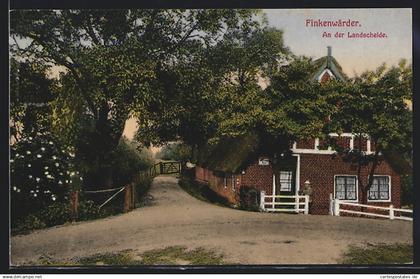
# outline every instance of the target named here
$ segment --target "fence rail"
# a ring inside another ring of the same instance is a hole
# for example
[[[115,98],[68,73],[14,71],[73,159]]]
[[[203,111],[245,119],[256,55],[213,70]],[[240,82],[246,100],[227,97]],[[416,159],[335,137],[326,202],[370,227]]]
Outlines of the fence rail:
[[[127,212],[135,208],[135,196],[136,194],[135,183],[142,178],[147,177],[153,178],[158,175],[165,174],[180,173],[182,169],[182,164],[177,161],[170,161],[168,162],[160,162],[155,164],[148,169],[140,172],[133,178],[133,182],[123,187],[114,188],[110,189],[92,190],[88,191],[81,191],[81,193],[88,194],[103,194],[105,193],[110,195],[100,206],[99,204],[99,209],[103,208],[103,207],[117,197],[120,193],[124,194],[123,212]],[[71,210],[72,220],[75,221],[78,219],[79,191],[76,191],[71,194],[70,204],[71,202]]]
[[[392,204],[389,207],[368,205],[356,203],[340,201],[339,199],[333,199],[330,193],[330,215],[340,216],[340,213],[347,213],[359,215],[370,216],[384,218],[394,220],[394,219],[412,221],[413,219],[412,217],[402,216],[400,212],[408,213],[412,215],[414,210],[406,209],[394,208]],[[388,213],[383,214],[368,212],[360,211],[361,208],[367,208],[373,209],[376,211],[384,211]],[[354,207],[357,209],[345,209],[340,207],[343,206]]]
[[[307,215],[309,211],[309,196],[307,195],[302,196],[298,195],[265,195],[265,191],[261,191],[260,196],[260,210],[267,212],[293,212],[297,213],[302,212]],[[293,200],[295,201],[276,201],[279,199]],[[293,208],[287,208],[287,206],[293,206]],[[271,199],[271,201],[266,201],[266,199]],[[303,198],[303,202],[301,201]]]

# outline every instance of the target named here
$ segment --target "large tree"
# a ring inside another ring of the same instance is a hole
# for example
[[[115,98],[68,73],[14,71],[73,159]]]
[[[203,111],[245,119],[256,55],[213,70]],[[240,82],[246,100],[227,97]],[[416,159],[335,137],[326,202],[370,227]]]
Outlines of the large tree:
[[[138,133],[140,139],[157,144],[170,140],[179,140],[192,147],[193,151],[226,135],[221,133],[220,128],[229,113],[235,110],[239,104],[252,99],[251,95],[260,89],[259,81],[270,73],[277,69],[278,64],[287,58],[290,53],[283,43],[283,34],[281,30],[268,28],[264,22],[258,23],[228,30],[216,44],[205,48],[200,48],[190,60],[178,64],[168,70],[162,84],[170,94],[159,102],[155,111],[151,110],[141,123]]]
[[[11,36],[13,40],[12,49],[15,56],[21,59],[37,60],[64,68],[61,79],[60,96],[55,105],[55,125],[62,135],[67,135],[66,140],[77,146],[76,155],[86,162],[96,162],[99,166],[99,171],[103,173],[103,181],[97,181],[109,187],[112,182],[112,171],[106,164],[119,141],[123,130],[125,121],[131,115],[148,115],[146,111],[155,109],[157,104],[162,101],[161,95],[170,95],[170,88],[163,86],[161,80],[167,78],[168,69],[196,55],[197,50],[215,44],[227,30],[245,28],[255,24],[255,10],[124,10],[112,11],[86,10],[65,10],[61,11],[13,11],[11,15]]]
[[[295,141],[324,135],[327,117],[334,111],[333,101],[335,93],[312,79],[315,68],[312,61],[304,57],[294,57],[287,62],[271,69],[268,76],[268,87],[264,89],[254,84],[248,84],[247,94],[243,95],[239,90],[236,94],[236,101],[220,123],[219,137],[229,137],[236,138],[254,134],[258,139],[257,153],[268,156],[277,180],[275,184],[280,185],[279,181],[280,177],[279,173],[282,168],[287,167],[293,168],[294,162],[290,149]]]
[[[331,132],[350,132],[355,136],[353,149],[342,149],[335,145],[332,138],[331,142],[343,159],[357,166],[358,180],[359,187],[362,191],[362,202],[367,202],[368,192],[372,185],[375,171],[380,163],[386,158],[397,171],[408,173],[411,165],[406,163],[412,161],[412,112],[407,105],[407,101],[412,101],[412,73],[411,66],[403,59],[398,66],[387,68],[384,64],[373,71],[367,71],[351,80],[347,84],[339,86],[341,94],[336,112],[332,115],[329,130]],[[365,140],[370,140],[373,152],[367,153],[364,144]],[[367,180],[361,178],[367,173],[369,175]]]

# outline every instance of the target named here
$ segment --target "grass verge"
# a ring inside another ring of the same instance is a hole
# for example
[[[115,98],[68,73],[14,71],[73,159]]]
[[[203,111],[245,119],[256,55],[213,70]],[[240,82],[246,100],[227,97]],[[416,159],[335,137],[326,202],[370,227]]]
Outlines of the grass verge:
[[[377,264],[404,264],[408,263],[413,262],[413,248],[412,244],[399,243],[393,244],[369,244],[365,247],[360,247],[352,246],[343,256],[341,263],[346,264],[358,264],[362,265]]]
[[[186,246],[171,246],[161,249],[150,250],[140,254],[136,254],[133,250],[126,250],[116,253],[109,253],[95,254],[90,256],[61,261],[57,261],[47,256],[41,256],[37,264],[37,265],[58,266],[96,266],[100,265],[119,266],[148,265],[217,265],[226,264],[222,255],[215,252],[201,247],[189,251]]]

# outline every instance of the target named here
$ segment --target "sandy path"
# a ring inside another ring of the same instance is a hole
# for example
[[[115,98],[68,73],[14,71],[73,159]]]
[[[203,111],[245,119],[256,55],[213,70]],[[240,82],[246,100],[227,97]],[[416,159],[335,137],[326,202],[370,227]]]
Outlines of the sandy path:
[[[178,186],[176,178],[162,176],[155,178],[149,194],[154,197],[152,205],[137,209],[129,213],[100,220],[72,224],[38,231],[28,235],[12,237],[12,264],[17,265],[31,261],[35,261],[43,254],[59,259],[63,259],[105,252],[115,252],[127,249],[132,249],[138,252],[175,245],[184,245],[190,248],[203,247],[213,249],[224,254],[227,261],[242,264],[273,264],[336,263],[349,244],[408,242],[412,242],[412,223],[405,221],[375,220],[358,218],[308,215],[276,214],[241,211],[217,206],[197,200],[185,192]]]

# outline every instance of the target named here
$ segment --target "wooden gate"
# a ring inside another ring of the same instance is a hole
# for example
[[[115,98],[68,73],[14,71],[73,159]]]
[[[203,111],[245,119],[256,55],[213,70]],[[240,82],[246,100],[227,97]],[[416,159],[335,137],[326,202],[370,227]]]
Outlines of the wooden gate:
[[[181,163],[177,161],[173,161],[169,162],[162,162],[158,163],[160,166],[160,174],[169,174],[180,173],[181,169]]]

